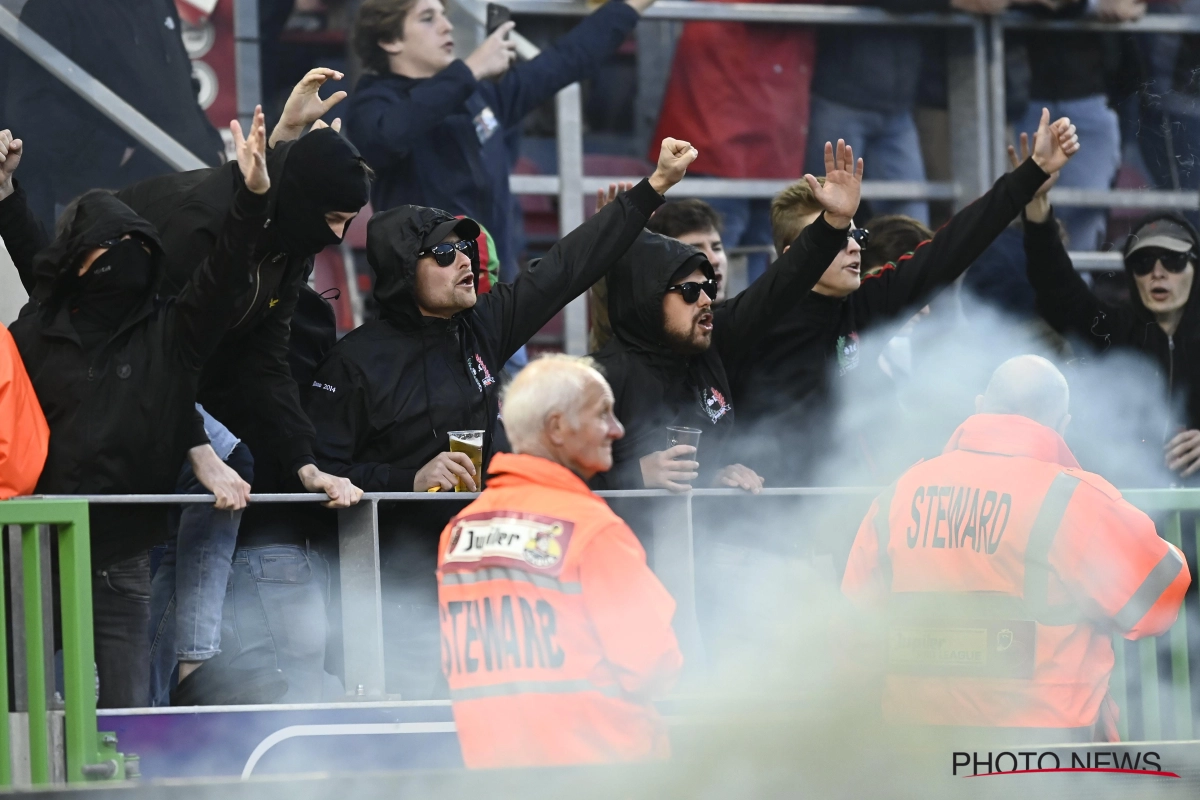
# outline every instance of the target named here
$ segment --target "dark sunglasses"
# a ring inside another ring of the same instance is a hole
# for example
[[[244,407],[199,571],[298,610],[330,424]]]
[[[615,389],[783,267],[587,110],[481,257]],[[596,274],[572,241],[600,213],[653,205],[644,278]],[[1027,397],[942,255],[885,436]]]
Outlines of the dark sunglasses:
[[[718,283],[714,281],[706,281],[704,282],[688,282],[667,287],[667,292],[678,291],[681,295],[682,299],[688,304],[695,304],[699,299],[702,290],[711,300],[715,300],[718,292]]]
[[[476,244],[474,240],[461,240],[453,243],[445,242],[434,245],[418,252],[418,258],[432,256],[439,266],[447,267],[453,264],[456,259],[456,251],[466,254],[470,259],[473,255]]]
[[[1150,274],[1154,269],[1157,262],[1161,261],[1165,270],[1170,273],[1177,274],[1183,272],[1190,261],[1194,259],[1194,253],[1190,252],[1182,253],[1158,249],[1148,248],[1131,254],[1126,260],[1131,271],[1137,276],[1145,276]]]
[[[856,228],[848,231],[848,240],[853,239],[859,246],[861,250],[866,250],[870,240],[870,234],[869,230],[862,228]]]

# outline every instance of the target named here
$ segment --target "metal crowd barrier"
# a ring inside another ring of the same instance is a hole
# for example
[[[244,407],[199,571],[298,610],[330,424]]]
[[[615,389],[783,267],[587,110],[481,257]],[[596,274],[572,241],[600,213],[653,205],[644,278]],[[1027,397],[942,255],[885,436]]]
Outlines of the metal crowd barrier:
[[[12,501],[0,504],[0,524],[22,524],[26,546],[23,551],[25,598],[25,630],[42,630],[39,576],[44,575],[33,533],[35,524],[65,523],[59,530],[64,618],[64,645],[67,680],[67,734],[69,778],[82,780],[85,765],[118,758],[111,752],[101,759],[86,733],[95,730],[90,623],[90,576],[86,538],[85,500],[99,504],[153,503],[160,504],[213,503],[214,497],[202,495],[135,495]],[[384,594],[381,557],[380,506],[398,503],[468,503],[477,495],[449,493],[367,493],[358,505],[337,512],[345,689],[349,698],[364,700],[398,699],[387,694],[384,666]],[[680,495],[654,489],[600,492],[608,500],[628,504],[633,500],[651,511],[638,517],[650,523],[648,555],[656,573],[677,602],[675,627],[685,658],[704,660],[696,609],[693,504],[714,499],[757,503],[835,500],[847,511],[845,536],[849,538],[877,489],[852,487],[767,489],[756,499],[734,489],[706,489]],[[1200,633],[1192,634],[1197,658],[1189,653],[1189,626],[1200,624],[1194,586],[1175,626],[1164,637],[1133,642],[1114,637],[1117,664],[1111,691],[1122,710],[1121,733],[1126,740],[1190,739],[1200,716]],[[1161,535],[1184,551],[1196,582],[1196,554],[1200,539],[1200,490],[1130,490],[1124,497],[1158,518]],[[44,657],[38,638],[26,636],[31,719],[45,716],[45,684],[35,682]],[[319,494],[253,495],[253,503],[319,503],[327,498]],[[44,726],[35,734],[31,723],[31,740],[44,741]]]

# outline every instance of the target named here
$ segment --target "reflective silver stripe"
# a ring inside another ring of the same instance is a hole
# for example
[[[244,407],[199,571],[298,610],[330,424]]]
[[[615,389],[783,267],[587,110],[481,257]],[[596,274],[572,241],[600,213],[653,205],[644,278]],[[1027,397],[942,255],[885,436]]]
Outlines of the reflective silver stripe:
[[[451,700],[456,701],[464,701],[485,698],[526,694],[568,694],[586,692],[597,692],[608,697],[619,697],[623,694],[618,686],[600,687],[585,679],[578,680],[548,681],[521,681],[451,690]]]
[[[885,589],[891,590],[893,577],[892,564],[889,553],[890,537],[890,525],[889,521],[890,509],[896,487],[895,483],[883,491],[877,498],[877,511],[874,523],[877,536],[878,548],[878,560]]]
[[[1183,563],[1173,546],[1156,565],[1122,609],[1115,615],[1114,620],[1122,632],[1129,632],[1150,610],[1162,594],[1178,576],[1183,567]]]
[[[1026,605],[1033,617],[1044,624],[1069,624],[1057,621],[1071,616],[1067,609],[1049,607],[1047,599],[1050,571],[1048,555],[1062,522],[1071,499],[1081,480],[1061,471],[1052,481],[1030,531],[1025,557],[1025,570],[1023,595]]]
[[[540,588],[561,592],[565,594],[582,594],[581,583],[563,582],[549,576],[531,573],[512,568],[496,567],[487,567],[467,572],[448,571],[442,574],[442,583],[453,585],[465,585],[492,580],[506,580],[530,583]]]

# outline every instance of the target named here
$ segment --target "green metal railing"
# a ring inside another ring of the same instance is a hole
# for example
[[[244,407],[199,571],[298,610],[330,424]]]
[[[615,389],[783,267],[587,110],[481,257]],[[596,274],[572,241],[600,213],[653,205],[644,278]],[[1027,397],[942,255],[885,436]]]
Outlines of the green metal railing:
[[[86,500],[13,500],[0,502],[0,526],[18,525],[21,530],[22,596],[24,611],[26,683],[30,772],[32,785],[51,783],[51,766],[44,624],[54,609],[43,609],[42,554],[39,539],[39,526],[56,525],[58,534],[59,582],[64,679],[66,779],[70,782],[126,777],[124,759],[117,751],[114,734],[97,732],[88,507]],[[0,659],[0,788],[13,786],[9,716],[7,658]],[[9,637],[8,615],[4,595],[0,590],[0,625],[6,642]]]

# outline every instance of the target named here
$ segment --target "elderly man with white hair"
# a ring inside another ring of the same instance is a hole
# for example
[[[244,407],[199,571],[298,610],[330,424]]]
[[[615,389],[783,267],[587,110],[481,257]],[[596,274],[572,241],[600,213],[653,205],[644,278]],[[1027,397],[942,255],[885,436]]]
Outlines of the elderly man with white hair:
[[[613,391],[589,359],[550,355],[533,363],[517,376],[503,397],[503,422],[514,453],[497,453],[490,462],[487,489],[444,528],[439,546],[438,571],[443,670],[447,678],[464,762],[473,768],[624,762],[666,758],[670,753],[665,724],[650,701],[670,689],[683,664],[671,623],[676,604],[647,566],[644,550],[629,528],[585,482],[612,466],[612,442],[625,434],[613,413]]]
[[[988,739],[1014,743],[1116,741],[1117,706],[1107,695],[1114,659],[1111,636],[1116,631],[1129,640],[1162,634],[1174,623],[1191,578],[1180,551],[1157,535],[1153,521],[1102,477],[1082,470],[1061,436],[1070,421],[1068,383],[1050,361],[1026,354],[1002,363],[977,401],[978,412],[959,426],[941,456],[915,465],[877,499],[859,529],[843,580],[843,592],[859,606],[883,612],[887,618],[886,667],[882,712],[888,724],[933,728],[967,745],[984,729]]]

